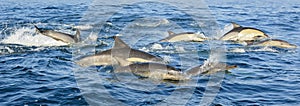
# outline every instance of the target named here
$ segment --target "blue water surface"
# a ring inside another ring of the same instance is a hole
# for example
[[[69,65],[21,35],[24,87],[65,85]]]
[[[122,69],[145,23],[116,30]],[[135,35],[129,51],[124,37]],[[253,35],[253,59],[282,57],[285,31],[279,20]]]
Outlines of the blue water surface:
[[[95,100],[86,100],[86,93],[81,89],[82,85],[86,86],[95,84],[87,79],[79,79],[87,83],[79,82],[74,70],[82,68],[72,61],[81,56],[103,51],[110,48],[113,42],[111,35],[122,34],[121,38],[133,48],[145,51],[157,56],[164,57],[169,57],[171,66],[184,70],[198,64],[203,64],[205,60],[209,58],[210,48],[208,42],[200,43],[191,42],[193,43],[181,42],[172,44],[166,43],[160,43],[162,49],[153,46],[152,44],[166,36],[161,36],[161,32],[165,32],[168,30],[201,32],[210,33],[209,28],[202,28],[194,25],[193,17],[182,11],[177,11],[176,6],[172,6],[153,2],[142,3],[135,5],[111,5],[111,7],[123,7],[124,11],[113,13],[114,16],[107,19],[101,19],[95,15],[95,17],[84,18],[90,16],[87,11],[94,13],[98,11],[108,11],[107,14],[111,14],[110,10],[101,5],[93,5],[93,1],[49,0],[28,0],[24,1],[14,0],[0,2],[0,9],[2,13],[0,16],[0,37],[2,41],[20,41],[16,43],[9,44],[1,42],[0,47],[0,105],[89,105],[89,101],[102,102],[110,102],[110,98],[115,98],[119,105],[154,105],[164,103],[164,99],[170,96],[179,89],[183,94],[194,88],[191,97],[186,99],[188,100],[182,104],[191,105],[199,105],[204,94],[206,85],[210,76],[203,76],[199,78],[192,78],[197,80],[197,84],[191,87],[187,86],[182,87],[175,83],[168,83],[142,79],[131,79],[132,76],[120,75],[117,81],[111,72],[112,67],[89,67],[87,73],[93,73],[103,80],[94,86],[102,86],[111,96],[104,95]],[[300,63],[299,47],[295,49],[263,48],[249,48],[236,44],[225,43],[228,51],[239,48],[246,52],[225,52],[226,59],[228,64],[238,65],[238,68],[231,70],[231,73],[227,73],[223,79],[219,90],[211,105],[300,105],[300,71],[299,67]],[[271,38],[281,39],[299,46],[300,32],[300,0],[267,0],[253,1],[231,0],[222,1],[218,0],[206,0],[205,2],[214,18],[210,17],[208,22],[214,25],[212,20],[216,20],[216,22],[221,29],[231,22],[235,22],[243,26],[254,27],[262,30],[268,34]],[[97,37],[95,44],[88,41],[82,44],[67,46],[42,46],[38,45],[52,39],[40,38],[45,41],[23,41],[17,38],[28,35],[38,37],[32,24],[48,29],[53,29],[59,31],[66,31],[69,33],[74,33],[74,27],[79,26],[87,28],[89,30],[82,30],[82,38],[87,38],[94,33]],[[144,24],[145,20],[136,24],[128,23],[133,21],[137,18],[144,18],[151,16],[155,17],[162,16],[168,19],[171,24],[164,25],[163,21],[160,25],[150,22],[152,24]],[[135,84],[146,87],[155,86],[153,90],[142,90],[134,89]],[[127,81],[139,80],[144,83],[133,83],[131,88],[126,87]],[[149,11],[143,16],[133,15],[142,11]],[[127,79],[124,84],[118,80],[123,78]],[[178,104],[168,102],[167,105],[176,105]],[[106,20],[103,25],[99,20]],[[179,103],[184,100],[174,99]],[[190,7],[191,11],[198,7]],[[76,73],[86,73],[84,71]],[[95,29],[89,29],[90,26]]]

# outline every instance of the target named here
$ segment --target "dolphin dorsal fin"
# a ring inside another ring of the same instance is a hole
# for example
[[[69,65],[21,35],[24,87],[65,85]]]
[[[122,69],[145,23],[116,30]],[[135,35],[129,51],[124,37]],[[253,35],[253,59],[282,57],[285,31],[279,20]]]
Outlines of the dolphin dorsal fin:
[[[121,40],[118,36],[115,36],[113,37],[115,41],[114,43],[114,47],[112,48],[130,48],[125,42]]]
[[[234,28],[238,28],[242,26],[234,22],[231,22],[231,24],[232,24]]]
[[[176,34],[172,31],[168,31],[169,36],[175,35]]]
[[[78,42],[80,41],[80,33],[79,29],[76,29],[76,33],[74,37],[75,41]]]

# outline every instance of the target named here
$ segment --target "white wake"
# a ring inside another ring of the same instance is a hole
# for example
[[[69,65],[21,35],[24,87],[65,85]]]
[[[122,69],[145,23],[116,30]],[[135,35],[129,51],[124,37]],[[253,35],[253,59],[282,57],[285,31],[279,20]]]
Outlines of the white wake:
[[[5,38],[4,39],[0,41],[0,43],[7,44],[17,44],[27,46],[63,46],[68,44],[66,43],[52,39],[52,38],[39,34],[38,35],[35,31],[35,29],[23,27],[24,28],[21,28],[17,29]]]

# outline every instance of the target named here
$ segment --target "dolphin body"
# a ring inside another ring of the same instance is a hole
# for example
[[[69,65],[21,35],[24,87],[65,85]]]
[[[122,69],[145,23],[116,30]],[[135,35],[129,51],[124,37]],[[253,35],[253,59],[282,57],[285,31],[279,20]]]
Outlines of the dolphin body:
[[[242,26],[232,22],[233,28],[233,29],[223,35],[220,39],[220,40],[231,41],[238,41],[236,42],[243,41],[253,41],[265,39],[270,37],[262,31],[258,29],[249,27],[242,27]]]
[[[229,66],[224,63],[217,63],[213,65],[209,64],[210,65],[200,65],[187,70],[188,71],[182,71],[171,66],[159,63],[136,63],[123,67],[119,67],[114,70],[115,73],[130,72],[131,72],[135,75],[142,77],[156,79],[163,80],[180,81],[189,80],[192,76],[196,76],[200,74],[210,74],[218,72],[224,70],[228,70],[238,67],[235,65]]]
[[[286,48],[297,48],[297,46],[293,44],[291,44],[286,41],[281,40],[277,39],[266,39],[268,40],[263,40],[261,41],[248,44],[248,46],[267,46],[271,47]]]
[[[72,35],[64,33],[51,30],[43,30],[34,25],[34,27],[38,30],[36,31],[44,35],[52,38],[56,40],[64,42],[69,44],[74,43],[76,43],[80,41],[80,32],[77,28],[76,30],[76,34],[74,35]]]
[[[81,58],[76,61],[77,64],[84,67],[93,66],[98,66],[115,65],[126,66],[134,63],[141,62],[152,62],[165,63],[165,62],[162,58],[154,56],[154,55],[138,50],[133,49],[131,48],[120,39],[119,37],[115,36],[114,35],[114,40],[115,40],[113,48],[99,53],[93,55],[85,56]]]
[[[168,31],[169,35],[167,38],[160,40],[162,42],[173,42],[186,41],[199,42],[203,42],[203,41],[207,40],[207,39],[203,33],[199,33],[189,32],[179,33],[177,34],[171,31]]]

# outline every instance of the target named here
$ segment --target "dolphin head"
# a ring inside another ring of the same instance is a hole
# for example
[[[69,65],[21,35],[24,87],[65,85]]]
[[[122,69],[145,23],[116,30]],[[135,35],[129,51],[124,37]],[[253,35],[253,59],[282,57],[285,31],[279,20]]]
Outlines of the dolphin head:
[[[225,70],[228,70],[226,71],[237,68],[239,66],[235,65],[227,65],[225,66]]]
[[[269,37],[267,34],[263,33],[264,34],[254,34],[254,35],[253,39],[257,40],[261,40]]]
[[[252,41],[265,39],[270,37],[262,31],[258,29],[252,28],[243,28],[243,30],[241,30],[238,34],[238,40],[241,41]]]

